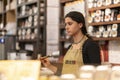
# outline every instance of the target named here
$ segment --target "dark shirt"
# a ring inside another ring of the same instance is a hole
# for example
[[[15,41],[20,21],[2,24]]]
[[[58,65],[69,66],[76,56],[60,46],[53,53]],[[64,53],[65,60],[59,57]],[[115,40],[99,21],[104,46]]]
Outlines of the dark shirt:
[[[101,64],[101,60],[100,56],[101,58],[100,53],[100,48],[98,44],[91,39],[87,39],[84,44],[83,47],[82,53],[83,55],[83,60],[84,64],[92,64],[96,65],[99,64],[97,65]]]

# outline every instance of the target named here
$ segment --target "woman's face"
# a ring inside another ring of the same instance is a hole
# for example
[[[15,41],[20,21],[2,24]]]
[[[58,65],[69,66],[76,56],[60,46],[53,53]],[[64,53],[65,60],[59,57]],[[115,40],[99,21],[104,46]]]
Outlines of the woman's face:
[[[65,20],[65,27],[67,34],[67,35],[72,36],[73,36],[79,32],[81,27],[82,27],[82,24],[80,23],[78,23],[70,18],[71,17],[66,17]]]

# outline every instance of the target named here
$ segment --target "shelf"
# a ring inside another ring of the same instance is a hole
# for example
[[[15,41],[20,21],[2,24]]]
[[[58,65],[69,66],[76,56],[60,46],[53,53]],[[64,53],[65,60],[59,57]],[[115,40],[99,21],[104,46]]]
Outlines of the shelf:
[[[61,3],[71,2],[75,0],[60,0],[60,4]]]
[[[116,37],[106,38],[99,38],[93,37],[92,39],[96,41],[100,41],[101,39],[101,41],[108,40],[120,40],[120,37]],[[69,42],[69,39],[62,38],[58,39],[61,41],[59,42]]]
[[[61,42],[70,42],[70,40],[69,39],[61,38],[58,40]]]
[[[120,64],[118,63],[109,63],[113,66],[120,66]]]
[[[94,36],[93,40],[98,41],[102,40],[100,41],[109,40],[120,40],[120,37],[116,37],[106,38],[95,38]]]
[[[23,4],[18,4],[17,8],[18,7],[20,7],[24,5],[29,5],[34,4],[38,2],[37,0],[34,0],[30,2],[21,3]]]
[[[6,9],[4,12],[3,10],[3,14],[7,13]]]
[[[1,15],[4,13],[0,12],[0,16]]]
[[[17,28],[17,36],[15,37],[18,37],[16,41],[20,44],[20,46],[19,44],[20,49],[25,49],[25,45],[31,43],[29,44],[33,45],[33,47],[32,58],[35,59],[37,58],[37,54],[39,54],[39,53],[43,55],[46,55],[46,35],[45,37],[46,33],[46,18],[44,20],[44,24],[42,25],[44,26],[40,25],[40,20],[39,18],[41,17],[45,17],[45,13],[46,15],[46,5],[47,1],[46,3],[47,0],[33,0],[33,1],[31,0],[31,2],[29,1],[27,1],[23,3],[17,5],[16,10],[17,19],[16,17],[17,24],[16,22]],[[34,33],[36,34],[34,39],[30,38],[24,38],[24,39],[20,37],[19,36],[18,34],[19,30],[24,31],[22,30],[26,30],[29,29],[31,30],[31,34],[32,33],[36,32]],[[22,14],[21,9],[23,6],[29,7],[28,10],[28,11],[33,8],[34,5],[38,11],[38,12],[30,14],[26,12],[24,16],[24,14],[22,15],[21,16],[21,12]],[[21,23],[25,23],[27,19],[28,21],[29,17],[32,17],[32,26],[28,27],[23,24]],[[40,12],[41,6],[40,8],[41,4],[40,6],[41,3],[45,6],[41,8],[45,9],[44,10],[44,12]],[[34,20],[39,24],[36,24],[34,27]],[[34,16],[37,16],[38,17],[36,21],[36,18],[34,19]],[[25,26],[23,28],[22,24],[23,25]],[[18,2],[18,0],[17,0],[17,4]],[[43,40],[41,39],[42,37],[43,39]],[[42,27],[42,29],[40,28]],[[36,30],[38,31],[35,31]]]
[[[32,39],[28,40],[27,39],[25,40],[18,40],[18,42],[25,42],[23,43],[30,42],[36,42],[37,40],[38,39],[30,40]]]
[[[112,24],[116,24],[120,23],[120,20],[116,21],[112,21],[108,22],[101,22],[91,23],[88,25],[94,26],[105,25]]]
[[[6,29],[0,29],[0,33],[2,31],[8,32],[7,31]]]
[[[34,29],[38,27],[36,26],[33,26],[29,27],[20,27],[22,28],[19,27],[18,29]]]
[[[21,19],[26,18],[30,16],[34,16],[38,14],[36,13],[34,14],[28,15],[18,16],[17,19]]]
[[[120,3],[118,4],[113,4],[106,6],[99,7],[91,8],[87,9],[90,11],[100,10],[101,8],[101,10],[104,9],[109,8],[113,8],[120,7]]]
[[[63,24],[58,25],[60,26],[60,29],[65,29],[65,25]]]
[[[4,14],[8,11],[5,10],[1,12],[0,11],[0,15]]]
[[[4,36],[12,36],[16,37],[16,35],[14,34],[7,34]]]
[[[15,13],[15,9],[10,9],[5,11],[6,12],[10,12],[14,11]]]

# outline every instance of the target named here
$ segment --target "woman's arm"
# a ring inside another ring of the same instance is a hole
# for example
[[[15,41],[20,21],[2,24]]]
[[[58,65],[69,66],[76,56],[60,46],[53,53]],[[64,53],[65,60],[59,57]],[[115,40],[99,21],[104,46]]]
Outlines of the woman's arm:
[[[86,64],[101,64],[101,60],[100,56],[101,58],[100,54],[100,50],[99,45],[95,42],[91,40],[87,40],[89,41],[85,44],[84,49],[85,47],[84,52],[86,52],[82,55],[84,55],[84,60]]]
[[[57,67],[51,64],[49,60],[47,59],[49,58],[42,59],[44,58],[40,58],[41,63],[47,68],[49,69],[55,73],[57,72]]]

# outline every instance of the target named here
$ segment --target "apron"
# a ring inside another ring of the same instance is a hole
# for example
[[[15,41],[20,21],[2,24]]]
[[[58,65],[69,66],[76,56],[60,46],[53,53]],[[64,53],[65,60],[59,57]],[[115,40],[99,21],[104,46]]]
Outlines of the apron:
[[[80,66],[81,66],[85,63],[83,63],[82,52],[82,47],[84,43],[87,39],[87,38],[85,35],[80,43],[78,43],[79,47],[79,49],[74,49],[72,48],[73,46],[70,47],[70,49],[69,49],[64,57],[63,63],[62,74],[72,74],[76,75],[77,78],[78,76],[78,74]]]

